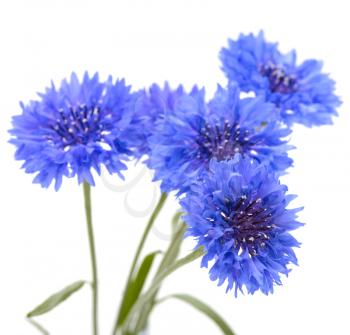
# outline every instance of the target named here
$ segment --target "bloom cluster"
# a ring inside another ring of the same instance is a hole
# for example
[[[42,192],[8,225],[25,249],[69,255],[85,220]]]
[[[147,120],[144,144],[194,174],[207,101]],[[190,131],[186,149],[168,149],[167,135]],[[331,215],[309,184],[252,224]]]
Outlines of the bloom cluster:
[[[154,171],[154,179],[159,181],[163,192],[175,191],[185,212],[184,219],[188,226],[187,235],[196,238],[198,246],[206,250],[201,266],[210,267],[210,278],[220,285],[227,281],[227,290],[254,292],[260,290],[266,294],[273,292],[274,284],[281,284],[281,274],[288,275],[290,263],[297,264],[294,248],[300,245],[289,232],[301,225],[296,218],[297,209],[289,209],[288,205],[294,196],[287,194],[287,187],[281,184],[279,179],[293,163],[287,152],[293,147],[287,142],[294,123],[315,126],[330,124],[340,102],[334,91],[334,81],[322,72],[322,62],[309,60],[297,65],[295,50],[283,55],[275,43],[266,42],[263,33],[240,36],[237,41],[229,40],[229,45],[220,52],[222,68],[228,79],[227,85],[218,87],[213,99],[207,99],[205,89],[194,86],[188,93],[181,85],[174,90],[166,83],[163,88],[154,83],[149,89],[133,92],[123,80],[100,82],[97,74],[90,78],[87,73],[80,82],[74,73],[69,82],[64,80],[58,89],[53,85],[28,104],[21,104],[23,113],[13,118],[12,141],[17,147],[16,159],[24,161],[23,167],[27,173],[38,173],[33,181],[47,188],[54,180],[56,191],[60,188],[63,177],[77,177],[79,182],[85,181],[93,185],[92,168],[99,174],[103,165],[111,173],[121,175],[127,160],[143,158],[146,165]]]

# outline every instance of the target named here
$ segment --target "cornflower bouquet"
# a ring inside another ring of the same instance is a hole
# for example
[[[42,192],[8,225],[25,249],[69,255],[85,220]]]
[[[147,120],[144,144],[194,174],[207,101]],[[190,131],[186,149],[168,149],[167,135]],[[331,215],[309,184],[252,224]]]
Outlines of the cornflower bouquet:
[[[294,163],[287,153],[293,148],[288,142],[295,122],[310,127],[330,124],[341,102],[334,92],[335,84],[322,70],[322,63],[315,60],[307,60],[299,64],[294,50],[286,54],[279,51],[277,43],[267,42],[261,31],[258,35],[240,35],[237,40],[229,40],[228,45],[220,51],[221,66],[228,79],[226,87],[219,86],[213,98],[207,99],[204,89],[195,86],[188,92],[181,86],[173,90],[167,82],[162,88],[156,84],[140,91],[134,91],[123,79],[100,81],[98,74],[90,75],[86,72],[81,79],[74,73],[57,88],[53,83],[37,99],[21,105],[22,114],[14,116],[11,141],[16,147],[15,158],[24,162],[22,167],[26,173],[35,174],[34,182],[47,189],[52,183],[58,192],[64,178],[76,178],[83,189],[92,273],[91,285],[92,297],[92,335],[99,334],[98,314],[99,286],[92,220],[90,191],[96,175],[100,175],[102,168],[122,178],[129,161],[134,160],[154,171],[154,180],[160,183],[161,196],[146,226],[135,253],[112,330],[113,335],[135,335],[147,332],[151,312],[157,304],[169,298],[182,300],[200,311],[215,322],[224,335],[234,335],[230,325],[206,303],[188,294],[177,294],[167,297],[159,297],[160,288],[164,280],[175,271],[201,257],[201,266],[209,269],[209,279],[220,285],[225,284],[227,293],[232,292],[235,297],[242,293],[254,294],[257,290],[267,295],[273,293],[275,285],[282,285],[282,275],[287,276],[297,261],[295,250],[301,244],[292,236],[292,231],[304,225],[296,219],[301,208],[289,207],[294,197],[279,180]],[[173,234],[167,249],[161,253],[154,251],[141,258],[144,245],[153,224],[171,192],[175,193],[181,207],[171,220]],[[54,294],[28,313],[28,320],[43,334],[49,334],[34,318],[50,311],[88,283],[77,281]],[[184,236],[195,241],[194,248],[186,257],[178,258]],[[149,285],[145,285],[156,256],[162,258]]]

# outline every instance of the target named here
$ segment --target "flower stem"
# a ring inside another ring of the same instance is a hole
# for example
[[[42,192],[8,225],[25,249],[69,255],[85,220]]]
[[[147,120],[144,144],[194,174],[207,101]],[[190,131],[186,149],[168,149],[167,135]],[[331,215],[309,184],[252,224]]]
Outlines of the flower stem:
[[[126,290],[134,274],[140,255],[148,235],[158,215],[163,207],[168,196],[168,194],[166,193],[162,193],[160,198],[147,224],[140,241],[133,260],[128,276],[124,293],[126,293]],[[115,335],[120,325],[120,317],[119,312],[116,320],[112,334]]]
[[[92,312],[93,335],[98,335],[98,282],[97,267],[95,247],[93,228],[92,224],[91,203],[91,189],[89,184],[85,180],[83,183],[84,199],[86,218],[87,227],[89,242],[90,256],[91,260],[92,276],[92,284],[91,282],[92,290],[92,305],[93,303]]]

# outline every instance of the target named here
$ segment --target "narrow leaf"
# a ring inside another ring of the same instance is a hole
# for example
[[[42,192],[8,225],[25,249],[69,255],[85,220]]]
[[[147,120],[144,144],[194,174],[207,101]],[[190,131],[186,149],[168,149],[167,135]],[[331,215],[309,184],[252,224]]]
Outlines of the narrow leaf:
[[[180,217],[182,213],[177,212],[173,219],[173,226],[175,221],[177,225],[173,231],[173,235],[172,240],[162,260],[156,273],[156,277],[163,271],[176,261],[178,256],[183,239],[183,236],[186,229],[186,225],[184,224],[179,225],[178,222]],[[134,333],[139,334],[146,326],[148,319],[149,315],[151,312],[155,303],[156,297],[158,293],[158,290],[156,290],[151,297],[148,302],[143,308],[139,315],[138,320],[135,327]]]
[[[27,314],[27,317],[32,317],[41,315],[46,313],[50,311],[56,307],[58,305],[64,301],[81,288],[85,283],[85,281],[78,281],[66,287],[62,290],[52,295],[42,303],[39,305],[37,307]]]
[[[29,323],[33,326],[43,335],[49,335],[49,332],[42,326],[37,322],[32,319],[29,318],[27,319]]]
[[[161,253],[160,251],[156,251],[156,252],[151,253],[145,257],[142,263],[134,280],[134,291],[135,298],[137,298],[141,292],[146,280],[156,255]]]
[[[190,295],[184,294],[175,294],[168,297],[162,299],[160,302],[168,299],[173,298],[180,300],[187,303],[196,309],[201,312],[209,318],[222,330],[223,334],[228,335],[235,335],[235,334],[231,329],[229,325],[224,321],[222,317],[209,306],[198,299]]]
[[[128,329],[129,323],[131,320],[130,315],[134,314],[142,309],[146,303],[152,302],[154,294],[162,283],[164,279],[181,267],[195,260],[204,255],[204,251],[203,248],[199,248],[194,251],[188,255],[178,260],[163,271],[158,275],[155,278],[153,282],[147,292],[138,299],[134,305],[127,318],[123,326],[123,330]]]
[[[151,268],[156,255],[161,252],[157,251],[147,255],[144,259],[134,279],[128,284],[127,288],[120,310],[118,318],[118,325],[122,324],[127,316],[130,310],[141,293],[148,275]]]

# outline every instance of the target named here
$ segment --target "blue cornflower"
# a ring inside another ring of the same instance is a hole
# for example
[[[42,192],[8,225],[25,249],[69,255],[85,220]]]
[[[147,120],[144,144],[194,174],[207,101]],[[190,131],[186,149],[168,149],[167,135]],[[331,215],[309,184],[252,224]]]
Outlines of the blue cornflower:
[[[340,99],[334,94],[335,82],[326,74],[322,73],[322,62],[315,60],[307,60],[297,66],[295,50],[283,55],[278,49],[278,44],[265,41],[263,31],[256,36],[252,34],[246,35],[240,35],[237,41],[229,40],[229,46],[221,50],[220,56],[222,63],[222,67],[229,80],[237,82],[243,92],[254,92],[258,95],[262,94],[269,101],[275,104],[280,112],[281,118],[286,124],[300,123],[310,127],[332,123],[332,116],[337,115],[336,109],[340,104]]]
[[[179,85],[176,89],[172,89],[166,81],[163,88],[154,83],[148,90],[141,91],[135,105],[136,117],[133,123],[142,137],[143,135],[143,143],[140,143],[139,150],[144,154],[148,154],[150,150],[148,141],[149,137],[153,135],[156,129],[156,125],[164,120],[164,116],[169,110],[173,110],[178,99],[186,93],[182,85]],[[195,86],[192,91],[196,90]]]
[[[270,122],[265,123],[268,116],[274,114],[274,105],[266,102],[261,98],[250,98],[240,99],[240,93],[237,87],[231,87],[228,91],[219,86],[215,97],[206,105],[204,90],[198,90],[190,95],[184,95],[178,99],[172,111],[166,114],[163,121],[159,123],[154,133],[149,139],[151,150],[150,156],[147,162],[148,166],[155,170],[155,180],[161,180],[161,187],[164,192],[169,192],[173,190],[179,190],[179,194],[187,191],[193,180],[200,176],[201,172],[207,170],[211,159],[226,160],[233,158],[238,153],[251,157],[262,163],[267,164],[274,170],[283,171],[293,163],[287,155],[286,151],[290,148],[284,139],[291,131],[285,127],[281,127],[279,120],[273,120],[270,116]]]
[[[264,294],[272,293],[275,284],[281,285],[281,274],[287,275],[291,271],[288,267],[289,263],[298,264],[293,248],[300,245],[289,232],[303,225],[296,220],[296,213],[302,209],[286,209],[290,202],[296,196],[286,195],[287,187],[280,184],[276,176],[266,167],[249,158],[244,158],[237,156],[232,161],[219,162],[215,160],[211,162],[209,171],[204,174],[201,182],[195,183],[192,187],[192,192],[188,192],[181,202],[186,213],[184,219],[188,226],[187,236],[193,236],[198,242],[198,247],[203,246],[206,252],[202,260],[202,267],[208,267],[208,262],[214,262],[209,272],[211,280],[217,281],[220,286],[227,280],[227,291],[234,289],[236,297],[238,290],[244,292],[243,287],[250,295],[260,289]]]
[[[102,164],[111,173],[116,173],[121,176],[121,171],[127,168],[123,162],[134,156],[138,157],[136,128],[130,127],[133,117],[136,96],[130,93],[130,87],[125,85],[124,79],[113,82],[110,76],[106,82],[101,83],[97,74],[91,77],[86,72],[81,83],[74,72],[69,81],[63,80],[60,88],[56,89],[53,83],[44,93],[39,94],[40,100],[31,101],[26,105],[21,103],[23,114],[13,117],[13,129],[9,131],[14,137],[10,140],[17,148],[15,156],[17,160],[24,160],[23,167],[27,173],[38,173],[33,181],[47,188],[55,179],[55,190],[59,189],[61,185],[63,176],[70,177],[77,176],[79,183],[85,181],[94,186],[94,180],[90,170],[95,169],[99,175]]]

